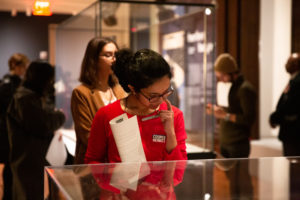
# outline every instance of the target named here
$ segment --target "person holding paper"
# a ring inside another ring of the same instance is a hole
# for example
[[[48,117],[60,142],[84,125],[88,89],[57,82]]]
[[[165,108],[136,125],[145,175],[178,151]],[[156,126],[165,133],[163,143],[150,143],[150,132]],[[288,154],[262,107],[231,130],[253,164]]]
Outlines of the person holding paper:
[[[111,103],[118,99],[123,98],[127,95],[119,84],[117,79],[113,74],[111,67],[112,64],[115,60],[115,54],[118,49],[117,44],[112,40],[108,38],[95,37],[89,41],[83,58],[79,80],[82,83],[73,90],[71,100],[71,110],[76,132],[76,146],[74,164],[84,164],[84,156],[86,152],[90,130],[93,118],[99,108]]]
[[[124,162],[121,158],[122,153],[118,147],[122,147],[123,149],[136,147],[136,149],[140,147],[137,143],[141,141],[142,150],[141,154],[141,161],[143,161],[142,157],[144,154],[147,161],[178,160],[186,160],[187,158],[185,141],[187,136],[185,131],[183,113],[177,108],[171,105],[167,98],[174,90],[170,87],[171,73],[170,67],[160,54],[150,49],[142,49],[134,53],[128,49],[122,49],[116,53],[116,61],[112,68],[124,90],[129,93],[129,96],[113,103],[98,110],[93,121],[89,138],[87,151],[85,157],[85,163]],[[112,120],[116,123],[122,123],[131,120],[134,122],[130,125],[122,129],[126,134],[126,138],[115,138],[110,123]],[[134,158],[140,155],[126,155],[126,161],[138,161]],[[131,133],[125,131],[130,129],[135,130]],[[138,128],[132,129],[136,123]],[[131,142],[133,137],[135,142]]]
[[[26,199],[30,200],[39,199],[44,199],[43,189],[44,191],[44,167],[49,165],[45,157],[50,143],[55,131],[61,127],[65,121],[65,117],[64,113],[54,108],[54,103],[48,99],[49,90],[53,88],[54,78],[54,67],[47,63],[34,61],[29,66],[22,84],[16,91],[10,104],[7,111],[7,121],[8,135],[10,147],[10,162],[13,178],[13,184],[12,189],[13,195],[13,199]]]
[[[229,53],[223,53],[216,60],[214,66],[215,73],[218,80],[219,81],[232,83],[229,91],[228,100],[228,107],[220,107],[222,106],[208,104],[206,110],[207,114],[213,114],[216,118],[221,120],[220,125],[220,135],[219,139],[220,145],[220,149],[222,156],[229,158],[248,157],[250,153],[250,142],[249,140],[252,126],[255,120],[256,114],[256,106],[257,98],[255,90],[251,83],[244,78],[240,73],[235,59]]]

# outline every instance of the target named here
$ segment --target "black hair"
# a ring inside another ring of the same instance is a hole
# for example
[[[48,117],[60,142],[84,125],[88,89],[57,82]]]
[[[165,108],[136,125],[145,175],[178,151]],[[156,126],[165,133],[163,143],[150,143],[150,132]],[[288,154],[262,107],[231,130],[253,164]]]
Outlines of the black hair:
[[[128,86],[129,84],[133,86],[136,92],[139,92],[141,89],[146,88],[153,84],[154,82],[167,75],[170,79],[172,76],[170,66],[160,54],[152,50],[148,49],[142,49],[138,51],[134,54],[130,49],[120,49],[116,54],[116,61],[113,65],[112,68],[115,74],[118,78],[120,84],[126,92],[131,92]]]
[[[26,72],[23,84],[23,86],[30,89],[34,91],[40,95],[43,96],[48,89],[50,87],[54,80],[54,67],[48,63],[39,61],[33,61],[29,66]]]

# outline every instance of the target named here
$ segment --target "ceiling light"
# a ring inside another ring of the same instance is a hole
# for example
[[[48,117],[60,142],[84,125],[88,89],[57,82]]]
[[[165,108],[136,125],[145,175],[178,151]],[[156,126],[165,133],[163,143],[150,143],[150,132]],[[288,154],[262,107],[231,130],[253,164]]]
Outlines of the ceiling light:
[[[50,9],[50,4],[49,0],[36,0],[33,7],[33,15],[44,16],[51,16],[52,14],[51,10]]]

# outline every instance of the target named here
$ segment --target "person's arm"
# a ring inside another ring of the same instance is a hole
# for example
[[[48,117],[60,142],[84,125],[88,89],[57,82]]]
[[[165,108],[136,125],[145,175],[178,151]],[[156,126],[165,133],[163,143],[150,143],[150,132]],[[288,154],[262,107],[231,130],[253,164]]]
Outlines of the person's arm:
[[[269,119],[269,123],[272,128],[276,128],[276,126],[277,126],[281,123],[283,115],[283,114],[282,110],[283,111],[280,107],[281,107],[282,103],[284,97],[282,96],[285,94],[282,94],[277,104],[276,109],[272,114],[271,112]]]
[[[84,145],[88,146],[88,140],[90,132],[91,125],[92,123],[93,117],[88,106],[88,102],[84,94],[79,91],[80,90],[74,89],[72,93],[71,102],[71,107],[72,115],[75,126],[76,135],[77,139],[81,141]]]
[[[288,92],[287,93],[283,93],[280,98],[275,112],[273,112],[270,116],[270,124],[274,126],[277,125],[284,124],[288,124],[299,123],[300,121],[300,80],[296,81],[290,81],[290,88]]]
[[[238,94],[240,99],[241,109],[242,107],[242,113],[236,113],[232,115],[232,119],[235,118],[235,123],[242,125],[247,125],[247,126],[251,125],[254,121],[256,116],[256,110],[257,98],[256,94],[252,89],[248,88],[242,88]]]
[[[21,118],[25,130],[28,134],[32,134],[38,137],[52,136],[53,132],[58,129],[62,126],[65,120],[65,116],[61,111],[52,109],[47,109],[43,108],[41,99],[35,95],[32,95],[15,102],[15,100],[11,106],[17,106],[17,110],[18,114]],[[13,104],[16,103],[17,105]],[[40,135],[45,134],[47,135]]]
[[[91,127],[90,136],[88,141],[88,145],[84,160],[85,164],[88,164],[101,163],[106,161],[107,153],[108,134],[109,124],[105,124],[108,123],[105,119],[105,107],[104,107],[100,109],[99,109],[95,116]]]
[[[206,106],[206,112],[208,115],[212,115],[212,113],[214,113],[214,117],[218,119],[221,119],[233,122],[236,122],[236,115],[231,113],[226,112],[224,108],[216,105],[208,104]]]
[[[175,147],[177,146],[177,142],[176,137],[174,126],[174,113],[172,109],[172,106],[169,100],[165,99],[165,101],[167,105],[167,110],[161,110],[159,114],[164,127],[164,129],[166,133],[166,150],[168,153],[172,152]]]
[[[164,154],[164,160],[187,160],[186,143],[186,139],[187,137],[184,124],[184,119],[183,114],[178,108],[176,112],[174,115],[174,123],[175,133],[177,144],[175,148],[170,152],[165,151]],[[173,107],[173,109],[177,109],[175,108]]]

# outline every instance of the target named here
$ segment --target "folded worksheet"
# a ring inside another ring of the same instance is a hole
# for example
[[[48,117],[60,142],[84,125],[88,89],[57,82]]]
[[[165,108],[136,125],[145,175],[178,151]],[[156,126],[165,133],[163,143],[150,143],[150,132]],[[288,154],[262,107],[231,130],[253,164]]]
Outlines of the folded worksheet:
[[[228,97],[229,93],[232,83],[228,83],[222,82],[219,81],[217,84],[217,102],[218,106],[227,107],[228,107],[229,103],[228,105]]]
[[[109,122],[111,127],[114,138],[120,155],[122,162],[144,162],[147,160],[146,159],[143,147],[141,140],[137,117],[135,116],[128,118],[126,113],[123,114],[113,119]]]
[[[67,149],[69,153],[73,156],[75,156],[76,142],[76,135],[74,130],[70,129],[59,129],[60,133],[62,134],[62,138]]]
[[[64,142],[63,142],[61,133],[58,131],[57,130],[48,148],[46,155],[46,159],[49,163],[49,164],[53,166],[57,166],[64,165],[65,162],[67,158],[67,150],[66,150]]]

